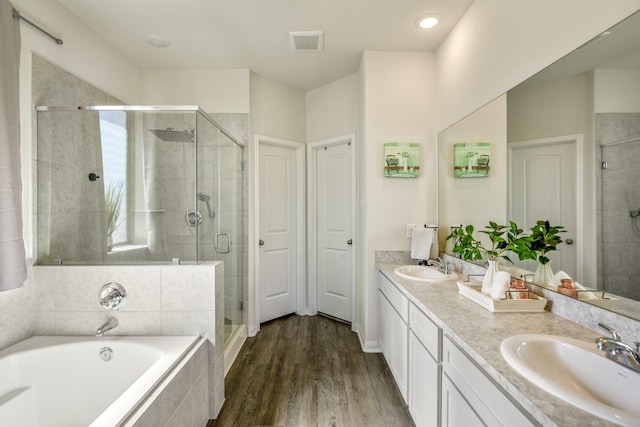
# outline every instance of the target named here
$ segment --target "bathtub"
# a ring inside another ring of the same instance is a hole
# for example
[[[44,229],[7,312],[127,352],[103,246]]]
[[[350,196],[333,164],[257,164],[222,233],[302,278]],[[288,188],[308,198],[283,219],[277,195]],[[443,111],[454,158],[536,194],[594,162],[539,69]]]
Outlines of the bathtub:
[[[205,340],[199,337],[86,337],[34,336],[0,352],[0,425],[15,427],[110,427],[135,424],[142,416],[139,412],[148,410],[161,389],[168,386],[169,380],[193,358],[196,353],[206,354]]]

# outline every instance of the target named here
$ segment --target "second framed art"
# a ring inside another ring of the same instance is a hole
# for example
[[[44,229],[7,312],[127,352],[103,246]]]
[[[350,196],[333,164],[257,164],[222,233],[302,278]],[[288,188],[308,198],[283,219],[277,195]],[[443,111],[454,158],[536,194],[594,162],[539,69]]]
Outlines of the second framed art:
[[[489,142],[477,142],[473,143],[456,143],[453,147],[454,151],[453,155],[454,161],[453,170],[455,178],[466,178],[489,177],[491,168],[490,163],[491,146]]]

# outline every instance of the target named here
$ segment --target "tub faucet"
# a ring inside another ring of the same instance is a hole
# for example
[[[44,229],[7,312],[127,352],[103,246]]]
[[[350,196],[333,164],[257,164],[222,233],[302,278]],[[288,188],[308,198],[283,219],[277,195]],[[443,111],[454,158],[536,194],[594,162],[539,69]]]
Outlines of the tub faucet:
[[[635,349],[622,341],[620,335],[612,328],[599,322],[599,326],[611,333],[612,337],[601,337],[596,339],[595,342],[600,350],[604,351],[607,358],[632,370],[640,373],[640,342],[635,343],[636,347]]]
[[[113,317],[109,317],[106,322],[101,325],[96,331],[96,337],[100,337],[104,335],[107,331],[111,330],[118,326],[118,321],[117,319]]]

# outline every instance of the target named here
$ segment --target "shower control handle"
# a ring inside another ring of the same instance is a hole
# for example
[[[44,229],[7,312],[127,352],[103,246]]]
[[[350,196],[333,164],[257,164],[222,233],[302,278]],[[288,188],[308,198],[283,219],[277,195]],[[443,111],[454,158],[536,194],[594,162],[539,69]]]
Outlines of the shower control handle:
[[[572,245],[574,242],[574,240],[570,238],[569,238],[565,240],[565,243],[568,245]]]

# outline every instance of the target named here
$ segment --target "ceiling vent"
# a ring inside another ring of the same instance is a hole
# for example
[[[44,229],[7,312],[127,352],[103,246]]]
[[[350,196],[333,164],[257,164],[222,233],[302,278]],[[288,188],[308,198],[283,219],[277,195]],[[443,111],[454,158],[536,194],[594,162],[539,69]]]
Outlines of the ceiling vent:
[[[323,31],[293,31],[289,33],[291,49],[294,51],[321,51],[323,48]]]

